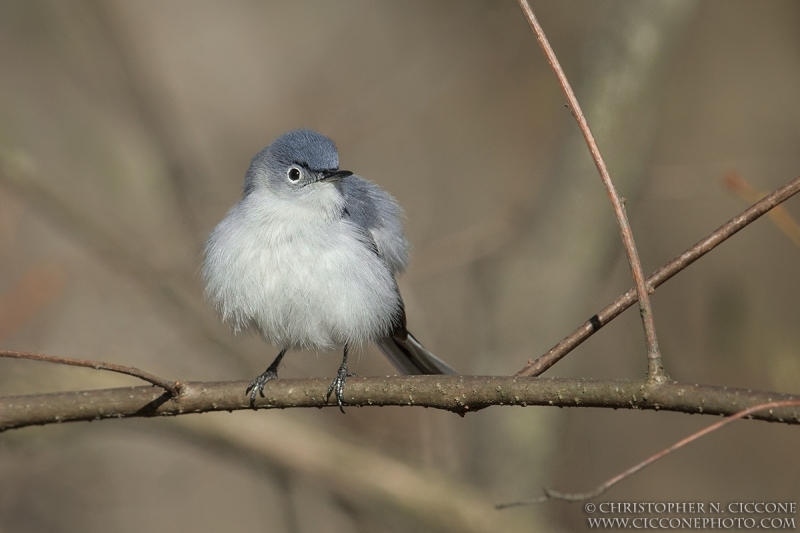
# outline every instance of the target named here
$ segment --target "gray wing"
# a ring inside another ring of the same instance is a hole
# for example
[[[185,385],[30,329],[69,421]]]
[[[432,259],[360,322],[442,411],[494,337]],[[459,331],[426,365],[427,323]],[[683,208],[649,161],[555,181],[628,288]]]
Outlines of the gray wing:
[[[378,254],[394,274],[403,271],[407,265],[409,257],[408,250],[409,246],[402,229],[402,211],[394,198],[374,184],[357,176],[348,176],[341,180],[341,188],[345,201],[345,216],[353,223],[364,230],[367,235],[371,236]],[[377,345],[397,369],[406,374],[457,374],[454,369],[425,349],[406,329],[405,311],[399,293],[400,302],[394,330],[390,335],[377,340]]]
[[[358,176],[346,176],[341,181],[341,188],[345,201],[345,214],[353,223],[362,228],[371,236],[376,246],[378,254],[389,267],[393,274],[400,273],[406,268],[409,258],[408,250],[409,246],[404,234],[402,224],[402,210],[392,196],[387,193],[374,184]]]

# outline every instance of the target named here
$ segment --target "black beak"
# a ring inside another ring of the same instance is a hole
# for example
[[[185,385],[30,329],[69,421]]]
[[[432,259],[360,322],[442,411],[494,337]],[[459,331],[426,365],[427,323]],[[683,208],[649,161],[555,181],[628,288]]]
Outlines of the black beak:
[[[321,176],[318,181],[329,180],[336,181],[349,176],[353,175],[353,172],[345,170],[336,170],[334,171],[326,170],[321,172]]]

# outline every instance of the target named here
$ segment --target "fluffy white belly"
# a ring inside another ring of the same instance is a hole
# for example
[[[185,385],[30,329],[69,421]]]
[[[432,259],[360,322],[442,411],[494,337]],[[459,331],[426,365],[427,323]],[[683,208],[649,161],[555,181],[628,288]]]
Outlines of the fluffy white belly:
[[[207,244],[204,274],[207,284],[207,297],[215,304],[223,319],[237,330],[252,328],[277,347],[327,349],[343,343],[356,344],[376,339],[390,333],[400,302],[392,274],[351,223],[341,219],[328,220],[298,216],[251,216],[244,210],[235,207],[213,232]]]

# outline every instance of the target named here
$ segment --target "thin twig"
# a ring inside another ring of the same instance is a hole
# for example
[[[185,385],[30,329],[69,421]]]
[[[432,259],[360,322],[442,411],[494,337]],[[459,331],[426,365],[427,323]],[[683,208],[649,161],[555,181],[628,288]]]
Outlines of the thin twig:
[[[623,203],[614,186],[602,156],[584,115],[559,62],[527,0],[518,0],[550,64],[567,99],[569,107],[578,124],[602,179],[620,227],[621,236],[626,252],[637,292],[641,316],[644,328],[647,346],[648,368],[647,379],[657,383],[664,382],[667,378],[662,362],[656,334],[652,311],[641,263]]]
[[[501,509],[543,502],[553,499],[574,502],[590,500],[602,494],[617,483],[639,471],[672,452],[734,421],[745,417],[759,411],[776,408],[796,406],[800,405],[800,401],[792,400],[788,401],[776,401],[753,406],[730,416],[699,431],[683,439],[606,481],[593,490],[585,493],[563,493],[546,487],[543,489],[545,496],[524,501],[496,505],[496,509]]]
[[[441,409],[462,415],[492,406],[522,406],[595,407],[619,409],[660,410],[709,415],[731,415],[750,407],[772,401],[800,401],[800,395],[668,382],[657,384],[644,380],[634,381],[543,378],[518,378],[506,376],[388,376],[384,377],[353,377],[348,379],[344,400],[346,405],[356,407],[379,406],[414,406]],[[0,431],[33,425],[114,418],[172,416],[194,413],[251,409],[249,398],[244,393],[247,381],[226,382],[180,382],[180,395],[172,396],[150,387],[136,387],[2,397],[0,404]],[[264,389],[265,398],[257,397],[255,404],[256,409],[315,408],[327,407],[326,393],[330,380],[326,378],[274,379]],[[800,424],[800,409],[783,408],[753,416],[758,419],[788,424]]]
[[[33,353],[3,350],[0,350],[0,357],[34,360],[58,364],[91,368],[97,370],[103,370],[115,372],[135,377],[162,388],[172,395],[179,394],[180,385],[180,381],[172,381],[161,378],[133,367],[126,366],[109,363],[55,356]]]
[[[647,279],[648,292],[652,292],[658,287],[733,235],[800,191],[800,176],[793,180],[756,203],[717,229],[667,264],[656,271]],[[636,291],[632,288],[603,309],[571,334],[537,359],[528,361],[525,367],[515,375],[519,376],[539,376],[575,348],[637,301]]]

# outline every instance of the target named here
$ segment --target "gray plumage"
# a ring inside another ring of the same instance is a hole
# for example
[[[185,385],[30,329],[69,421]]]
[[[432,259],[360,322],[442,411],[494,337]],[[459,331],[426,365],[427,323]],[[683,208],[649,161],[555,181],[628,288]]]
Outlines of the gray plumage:
[[[245,177],[243,197],[212,232],[205,246],[204,278],[207,298],[235,331],[253,329],[269,342],[284,350],[267,371],[252,384],[252,400],[268,380],[277,377],[277,365],[286,350],[299,348],[328,349],[344,344],[346,353],[339,376],[333,384],[341,407],[340,393],[346,378],[347,347],[375,341],[398,369],[405,373],[455,373],[450,367],[423,348],[405,329],[405,311],[394,277],[408,266],[408,243],[403,233],[401,208],[390,195],[371,182],[338,168],[338,153],[332,140],[311,130],[296,130],[281,136],[254,157]]]

